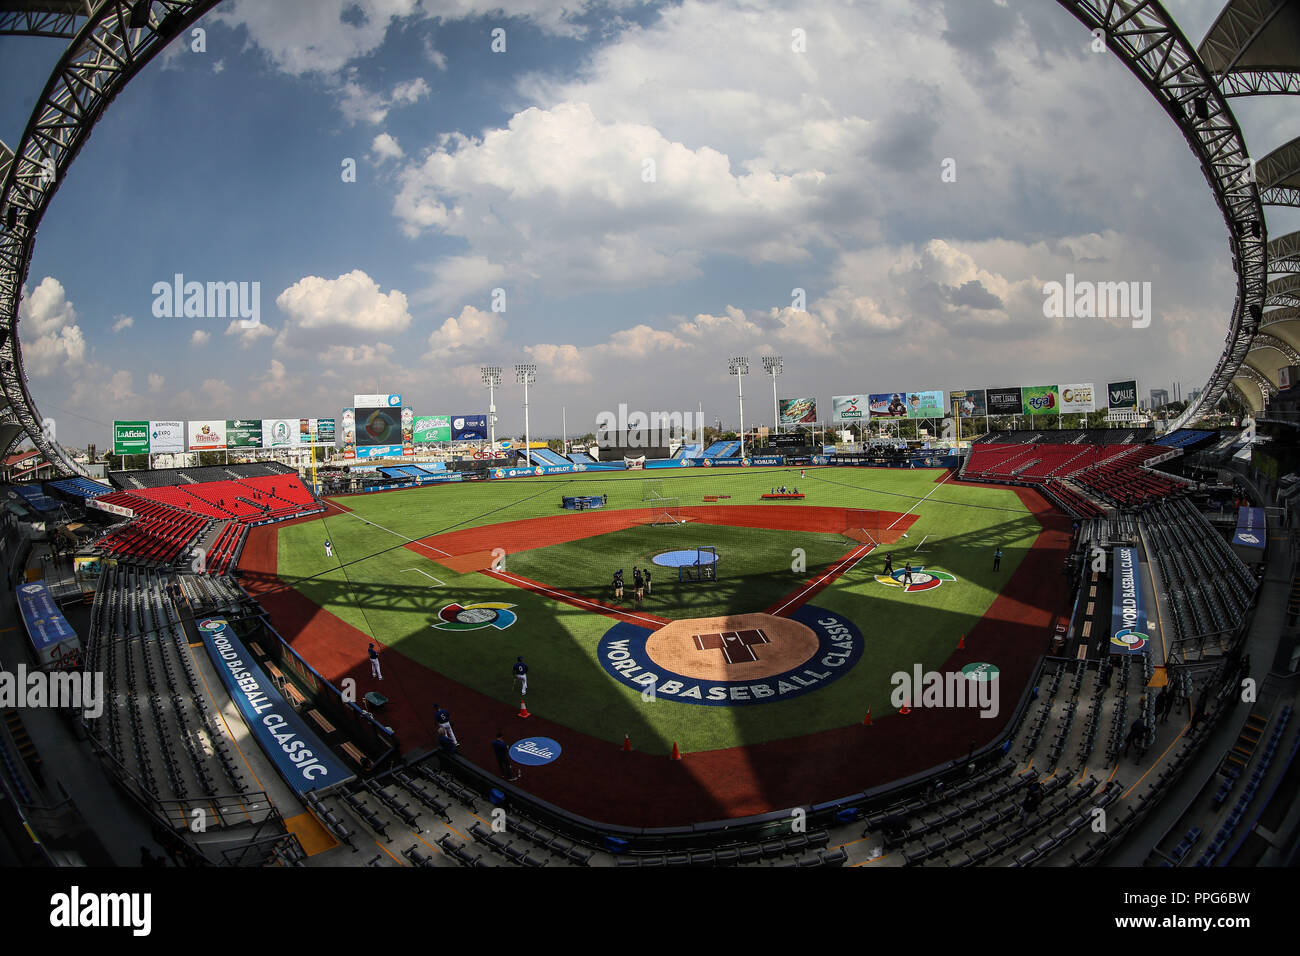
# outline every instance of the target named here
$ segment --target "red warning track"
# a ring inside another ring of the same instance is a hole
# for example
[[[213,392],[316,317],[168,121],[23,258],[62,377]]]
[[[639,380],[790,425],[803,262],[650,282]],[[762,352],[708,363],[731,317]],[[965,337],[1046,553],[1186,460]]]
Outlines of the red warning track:
[[[564,741],[564,758],[551,765],[529,768],[525,786],[538,797],[596,821],[633,826],[666,826],[754,814],[849,795],[939,766],[995,738],[1012,714],[1009,704],[996,719],[981,719],[975,710],[917,709],[907,716],[878,717],[870,727],[855,725],[779,741],[686,755],[679,761],[639,752],[622,753],[618,744],[592,737],[546,719],[541,702],[544,684],[537,680],[535,714],[529,721],[517,718],[517,708],[450,680],[389,648],[383,655],[386,724],[393,726],[407,751],[432,747],[436,739],[431,706],[436,700],[451,712],[465,756],[484,768],[495,766],[490,743],[500,729],[511,735],[549,736]],[[1060,570],[1069,546],[1070,521],[1030,488],[1012,488],[1043,526],[1040,535],[985,616],[966,636],[966,650],[955,651],[943,668],[956,669],[974,661],[997,661],[1006,701],[1017,699],[1048,643],[1053,622],[1067,603],[1068,583]],[[276,573],[276,530],[275,525],[252,528],[240,563],[245,587],[261,602],[285,638],[332,683],[350,676],[366,689],[371,685],[366,650],[371,638],[280,582]],[[784,527],[782,513],[839,512],[844,509],[767,506],[755,508],[681,509],[688,512],[725,512],[726,524],[735,524],[752,514],[755,527]],[[501,529],[533,522],[512,522],[507,525],[439,536],[439,547],[448,550],[448,538],[467,549],[502,546]],[[586,536],[590,531],[570,536],[581,524],[568,515],[538,520],[557,537],[547,544]],[[658,736],[632,713],[617,731],[630,733],[633,748]],[[592,681],[604,679],[604,673],[593,664]]]

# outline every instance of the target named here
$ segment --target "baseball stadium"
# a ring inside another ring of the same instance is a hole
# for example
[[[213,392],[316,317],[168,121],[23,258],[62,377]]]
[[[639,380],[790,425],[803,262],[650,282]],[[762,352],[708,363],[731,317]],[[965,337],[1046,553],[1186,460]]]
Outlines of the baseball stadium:
[[[988,1],[977,23],[948,5],[932,31],[889,0],[866,4],[916,42],[903,75],[941,44],[975,111],[1043,72],[1055,86],[1098,84],[1106,121],[1151,137],[1154,173],[1095,212],[1079,197],[1013,203],[1037,225],[1069,208],[1074,234],[1011,225],[1000,188],[969,186],[958,204],[985,233],[922,197],[1020,159],[1034,190],[1065,192],[1095,155],[982,159],[927,139],[925,187],[908,185],[918,134],[875,112],[809,120],[794,145],[779,130],[796,112],[691,73],[707,59],[682,36],[725,36],[809,58],[773,70],[811,113],[834,106],[835,44],[863,26],[851,4],[811,4],[803,21],[768,3],[579,4],[563,13],[409,4],[137,0],[0,2],[8,145],[0,141],[0,422],[4,628],[0,628],[0,861],[22,867],[388,868],[1282,868],[1300,863],[1300,572],[1290,507],[1300,486],[1300,232],[1285,231],[1300,203],[1300,138],[1290,140],[1300,66],[1300,1],[1227,0],[1210,21],[1178,2]],[[676,76],[701,112],[671,121],[639,98]],[[1125,208],[1183,201],[1187,220],[1121,224]],[[843,157],[871,154],[880,179],[839,191]],[[785,270],[811,261],[841,284],[809,295]],[[596,171],[625,138],[635,159],[631,185]],[[867,213],[850,193],[876,191],[862,248],[829,255]],[[182,105],[195,87],[232,114],[228,129]],[[456,79],[479,48],[519,60]],[[134,306],[115,292],[120,272],[153,291]],[[285,225],[274,210],[288,194],[303,216]],[[895,262],[878,257],[881,235],[900,243]],[[220,215],[244,203],[260,224]],[[1005,14],[1004,40],[979,40]]]

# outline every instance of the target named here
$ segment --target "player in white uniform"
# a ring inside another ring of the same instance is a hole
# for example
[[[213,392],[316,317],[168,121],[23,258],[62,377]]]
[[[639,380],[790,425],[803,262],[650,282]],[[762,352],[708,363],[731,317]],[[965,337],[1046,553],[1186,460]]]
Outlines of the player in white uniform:
[[[330,541],[326,540],[324,544],[325,551],[325,555],[328,559],[332,557],[332,545]]]

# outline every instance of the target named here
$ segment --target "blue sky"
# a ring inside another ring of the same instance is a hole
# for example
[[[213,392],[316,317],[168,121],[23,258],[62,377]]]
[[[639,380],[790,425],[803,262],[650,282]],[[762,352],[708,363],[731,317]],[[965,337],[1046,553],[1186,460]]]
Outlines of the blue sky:
[[[493,9],[461,0],[224,2],[203,20],[205,52],[175,42],[109,107],[42,221],[21,311],[20,337],[35,399],[68,444],[105,440],[111,419],[335,416],[357,392],[402,392],[419,414],[480,412],[487,406],[478,365],[536,361],[540,379],[531,396],[534,433],[558,432],[565,405],[572,434],[624,401],[632,407],[736,416],[728,355],[784,354],[783,396],[1055,382],[1203,383],[1221,347],[1234,290],[1222,223],[1194,157],[1162,112],[1114,57],[1089,52],[1087,30],[1046,0],[884,0],[790,4],[753,0],[643,4],[513,0]],[[1044,319],[1042,285],[1070,273],[1098,281],[1151,281],[1155,321],[1142,331],[1123,321]],[[154,318],[152,286],[178,272],[190,280],[260,282],[263,324],[249,331],[218,319]],[[60,46],[55,41],[0,39],[0,138],[15,146]],[[1284,115],[1268,104],[1244,103],[1239,112],[1258,156],[1290,137]],[[1214,19],[1215,3],[1167,3],[1195,42]],[[500,436],[523,428],[518,386],[499,391]],[[770,419],[770,386],[753,374],[746,418]],[[940,181],[943,159],[956,160],[957,182]],[[489,49],[494,28],[506,30],[506,52]],[[344,159],[356,160],[357,183],[341,181]],[[505,289],[505,312],[492,312],[492,289]],[[806,289],[806,309],[791,308],[793,288]],[[791,50],[794,29],[806,31],[806,51]]]

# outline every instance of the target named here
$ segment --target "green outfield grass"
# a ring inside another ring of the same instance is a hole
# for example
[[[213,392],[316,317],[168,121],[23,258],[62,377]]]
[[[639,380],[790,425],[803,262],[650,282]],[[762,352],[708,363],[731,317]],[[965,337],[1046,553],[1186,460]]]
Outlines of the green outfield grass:
[[[660,699],[650,704],[608,676],[596,661],[595,644],[614,621],[480,574],[458,574],[403,545],[432,534],[560,513],[559,498],[567,494],[608,494],[610,510],[642,507],[643,475],[594,474],[445,485],[339,499],[354,512],[278,529],[279,576],[321,607],[438,673],[505,702],[516,702],[509,667],[519,653],[531,664],[529,708],[576,730],[617,743],[632,729],[640,751],[666,752],[676,740],[688,753],[790,737],[860,722],[867,706],[879,717],[889,712],[890,675],[899,670],[940,668],[958,641],[987,610],[1042,529],[1009,488],[936,485],[937,470],[817,469],[800,479],[798,469],[692,471],[663,478],[663,492],[687,505],[702,504],[704,495],[732,495],[718,506],[752,506],[773,484],[798,484],[808,506],[878,509],[917,515],[908,537],[876,551],[812,601],[853,620],[864,634],[866,650],[856,668],[824,689],[790,700],[737,708],[703,707]],[[689,524],[665,528],[639,527],[508,556],[508,570],[564,589],[606,598],[613,567],[622,565],[630,588],[631,564],[661,550],[715,543],[722,557],[719,585],[677,585],[675,572],[657,568],[650,612],[668,617],[754,611],[769,606],[852,548],[831,535]],[[447,633],[430,627],[441,606],[498,600],[514,605],[519,621],[508,630]],[[896,567],[908,560],[952,573],[959,580],[931,591],[907,594],[875,582],[885,556],[892,551]],[[790,570],[792,547],[807,549],[807,570],[800,575]],[[992,572],[992,553],[999,546],[1004,552],[1001,572]],[[325,537],[334,544],[335,557],[324,558]]]

